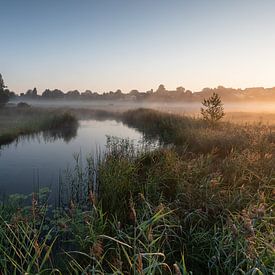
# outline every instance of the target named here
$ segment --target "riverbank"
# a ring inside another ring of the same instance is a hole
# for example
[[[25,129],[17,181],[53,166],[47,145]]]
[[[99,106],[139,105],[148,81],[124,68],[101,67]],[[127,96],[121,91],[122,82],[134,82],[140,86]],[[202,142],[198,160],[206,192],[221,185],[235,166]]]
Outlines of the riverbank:
[[[23,135],[28,135],[36,133],[43,131],[50,131],[54,130],[67,128],[72,127],[77,127],[77,118],[69,112],[63,111],[42,109],[40,108],[0,108],[0,146],[11,143]]]

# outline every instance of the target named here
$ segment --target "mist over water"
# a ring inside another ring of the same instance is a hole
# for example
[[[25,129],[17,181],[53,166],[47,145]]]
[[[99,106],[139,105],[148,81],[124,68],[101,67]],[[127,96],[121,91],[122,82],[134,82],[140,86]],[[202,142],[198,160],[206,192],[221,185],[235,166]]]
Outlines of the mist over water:
[[[106,144],[107,136],[114,136],[122,138],[128,138],[136,143],[142,139],[142,134],[133,129],[129,128],[121,123],[111,120],[100,121],[92,120],[80,121],[80,126],[74,134],[69,136],[55,135],[50,136],[42,133],[36,135],[23,137],[7,146],[0,147],[0,195],[4,195],[16,193],[29,194],[41,187],[49,187],[52,191],[53,197],[57,195],[57,191],[59,178],[67,168],[73,168],[75,164],[74,157],[75,154],[79,154],[85,164],[86,157],[92,154],[96,154],[97,151],[104,150]]]
[[[155,102],[143,102],[115,101],[109,101],[105,100],[91,101],[89,100],[85,101],[81,101],[73,100],[75,101],[65,100],[45,100],[41,101],[33,100],[25,100],[23,101],[35,107],[56,108],[61,107],[78,108],[82,108],[101,109],[113,111],[123,111],[131,109],[142,108],[148,108],[185,113],[199,113],[202,106],[200,102],[173,103]],[[235,102],[225,102],[224,107],[227,112],[245,112],[266,113],[275,113],[275,102]],[[18,101],[12,101],[9,103],[18,103]]]

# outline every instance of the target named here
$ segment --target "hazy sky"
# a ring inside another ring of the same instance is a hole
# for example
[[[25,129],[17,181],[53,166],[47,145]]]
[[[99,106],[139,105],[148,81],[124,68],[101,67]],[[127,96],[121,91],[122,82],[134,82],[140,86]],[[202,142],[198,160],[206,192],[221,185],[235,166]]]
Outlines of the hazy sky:
[[[275,86],[275,0],[132,0],[0,0],[0,71],[10,89],[18,92],[25,91],[29,88],[37,87],[40,93],[46,88],[58,88],[65,91],[73,89],[97,91],[101,92],[121,88],[125,93],[132,89],[146,90],[157,87],[161,83],[170,89],[180,86],[196,91],[204,87],[213,87],[220,85],[235,87],[262,86],[271,87]]]

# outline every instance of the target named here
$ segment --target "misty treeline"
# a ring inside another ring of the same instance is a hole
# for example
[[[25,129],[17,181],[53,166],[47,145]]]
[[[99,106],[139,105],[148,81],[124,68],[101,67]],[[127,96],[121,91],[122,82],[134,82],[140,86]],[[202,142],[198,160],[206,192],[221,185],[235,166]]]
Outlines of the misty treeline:
[[[15,93],[14,93],[10,91],[9,90],[5,84],[2,76],[0,72],[0,107],[5,105],[9,100],[11,97],[15,97]]]
[[[18,95],[10,91],[5,86],[1,75],[1,80],[0,103],[1,101],[1,94],[7,101],[7,96],[10,98],[40,100],[92,100],[114,100],[127,101],[172,102],[201,102],[204,98],[208,98],[214,93],[218,94],[223,101],[231,102],[242,101],[275,101],[275,87],[271,88],[258,87],[242,89],[227,88],[222,86],[219,86],[215,88],[205,88],[198,92],[193,92],[182,87],[178,87],[174,90],[168,90],[162,84],[155,90],[152,89],[145,92],[141,92],[137,90],[132,90],[128,93],[124,93],[119,89],[114,92],[112,91],[102,93],[94,92],[87,90],[83,92],[79,92],[78,90],[74,90],[65,92],[59,89],[52,89],[54,90],[47,89],[42,92],[42,94],[38,93],[37,88],[31,89]]]
[[[258,100],[265,101],[275,100],[275,87],[271,88],[256,87],[256,88],[239,89],[227,88],[220,86],[216,88],[204,88],[202,91],[193,93],[193,92],[182,87],[179,87],[174,90],[167,90],[164,85],[160,85],[155,91],[152,89],[145,92],[141,92],[137,90],[132,90],[128,93],[124,93],[119,89],[114,92],[113,91],[105,92],[101,94],[87,90],[81,93],[77,90],[75,90],[64,92],[58,89],[51,90],[47,88],[40,96],[38,93],[36,88],[29,90],[25,93],[21,93],[19,97],[29,99],[60,99],[83,100],[112,100],[135,101],[151,101],[176,102],[180,101],[193,102],[199,102],[215,93],[221,97],[223,101],[260,101]]]

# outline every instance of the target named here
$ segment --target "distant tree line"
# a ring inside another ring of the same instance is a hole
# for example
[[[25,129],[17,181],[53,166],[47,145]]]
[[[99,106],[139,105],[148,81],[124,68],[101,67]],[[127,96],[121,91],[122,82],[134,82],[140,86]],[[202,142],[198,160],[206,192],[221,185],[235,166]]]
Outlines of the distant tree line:
[[[252,88],[240,89],[227,88],[219,85],[217,88],[204,88],[202,91],[193,93],[192,91],[187,90],[183,87],[179,87],[174,90],[167,90],[162,83],[155,91],[152,89],[145,92],[141,92],[137,90],[132,90],[128,93],[124,93],[119,89],[114,92],[112,91],[102,93],[94,92],[87,90],[81,93],[77,90],[75,90],[64,92],[58,89],[51,90],[47,89],[40,95],[35,87],[17,96],[14,92],[9,91],[5,85],[1,73],[0,75],[0,105],[4,105],[10,98],[15,98],[21,100],[26,100],[30,99],[35,100],[109,100],[130,101],[169,102],[201,102],[204,98],[208,98],[214,93],[218,95],[223,101],[227,102],[231,101],[235,102],[240,101],[275,101],[275,87],[271,88],[256,87]]]
[[[204,98],[210,97],[214,93],[219,95],[223,101],[241,101],[245,100],[254,101],[275,101],[275,87],[271,88],[256,87],[254,88],[239,89],[227,88],[219,85],[217,88],[204,88],[202,91],[193,93],[191,90],[187,90],[183,87],[179,87],[174,90],[167,90],[164,85],[161,84],[155,91],[152,89],[145,92],[141,92],[137,90],[132,90],[128,93],[124,93],[119,89],[115,91],[105,92],[101,94],[87,90],[81,93],[77,90],[68,91],[66,93],[58,89],[51,90],[47,89],[39,95],[36,88],[20,94],[20,98],[31,99],[45,99],[84,100],[109,100],[132,101],[145,101],[174,102],[184,101],[191,102],[199,102]]]

